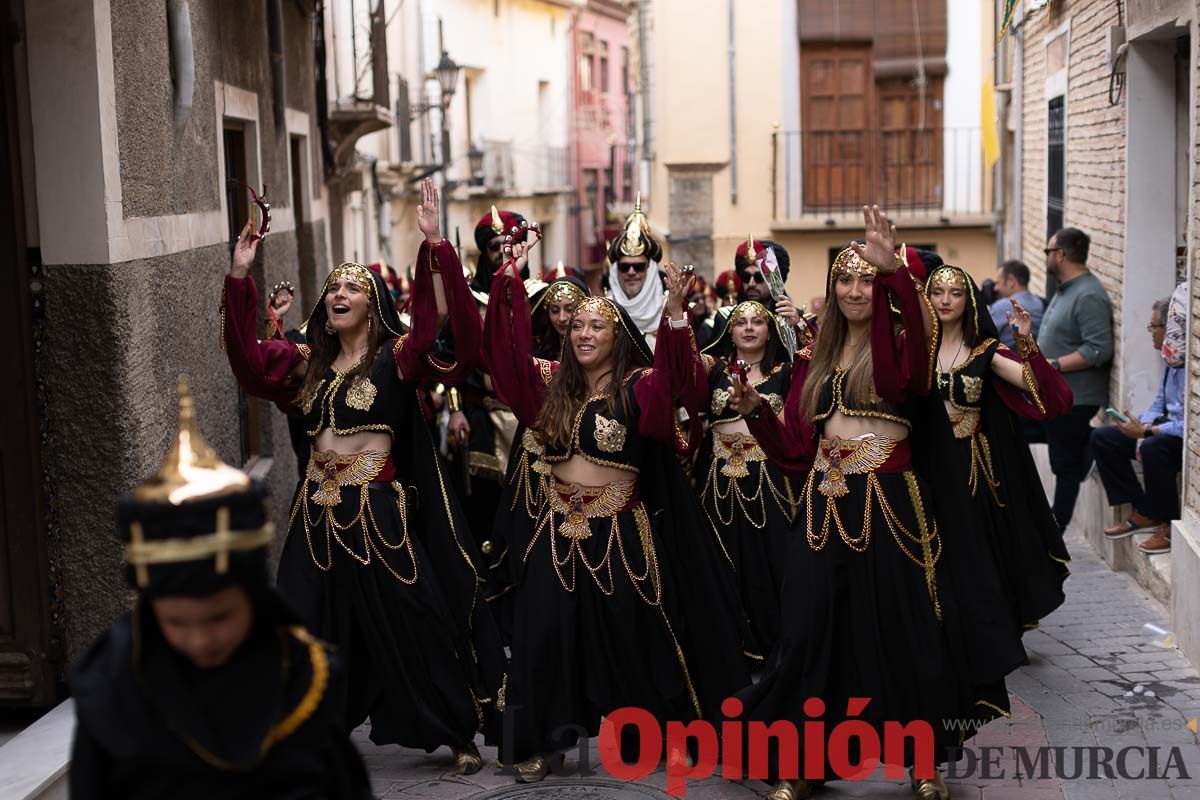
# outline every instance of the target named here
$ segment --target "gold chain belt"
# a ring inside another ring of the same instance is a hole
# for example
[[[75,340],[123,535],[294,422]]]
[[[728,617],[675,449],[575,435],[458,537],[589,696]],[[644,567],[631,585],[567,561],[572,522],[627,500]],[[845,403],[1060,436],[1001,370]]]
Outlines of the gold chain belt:
[[[843,439],[839,437],[821,438],[813,470],[825,474],[817,489],[823,496],[835,498],[844,496],[850,492],[845,479],[847,475],[865,474],[874,472],[884,465],[902,440],[876,434],[868,434],[869,438]]]
[[[563,536],[575,540],[587,539],[591,534],[588,519],[608,517],[631,508],[638,502],[636,481],[617,481],[601,487],[583,486],[577,483],[566,484],[555,480],[552,489],[548,494],[549,506],[553,512],[563,515],[565,519],[558,529]]]
[[[713,433],[713,451],[714,459],[725,462],[720,468],[721,475],[732,478],[741,478],[749,475],[747,463],[766,461],[766,455],[753,436],[739,432],[731,434]]]
[[[333,507],[342,502],[341,486],[360,486],[372,482],[386,467],[390,459],[390,453],[377,451],[364,451],[353,454],[340,454],[333,451],[320,451],[313,449],[308,465],[306,479],[315,483],[318,487],[310,499],[319,506]]]

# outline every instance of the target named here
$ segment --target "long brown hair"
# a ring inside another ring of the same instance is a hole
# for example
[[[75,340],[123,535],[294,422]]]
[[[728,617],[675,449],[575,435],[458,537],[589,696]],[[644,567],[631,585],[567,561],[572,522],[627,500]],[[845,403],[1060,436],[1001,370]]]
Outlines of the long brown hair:
[[[836,295],[836,279],[830,285],[818,327],[820,332],[813,345],[811,362],[801,396],[800,403],[806,417],[810,420],[825,409],[819,408],[825,384],[836,368],[849,335],[849,322],[841,312]],[[844,381],[842,395],[847,406],[859,409],[885,410],[886,406],[875,391],[872,351],[869,341],[863,341],[855,354]],[[873,291],[883,291],[883,286],[873,286]]]
[[[307,329],[307,340],[311,349],[306,373],[298,395],[298,402],[302,404],[314,397],[319,387],[341,350],[340,336],[335,332],[329,334],[324,327],[329,316],[314,314]],[[369,374],[381,344],[388,338],[374,302],[368,301],[368,347],[365,355],[347,374],[347,379],[351,384],[359,377]]]
[[[576,359],[568,330],[559,367],[549,385],[534,426],[541,434],[545,444],[556,449],[570,448],[574,430],[575,417],[589,396],[587,377],[582,367]],[[609,413],[614,415],[619,403],[626,418],[629,414],[629,399],[624,377],[629,370],[639,365],[639,355],[628,335],[620,324],[615,323],[613,349],[609,359],[610,370],[605,391]]]

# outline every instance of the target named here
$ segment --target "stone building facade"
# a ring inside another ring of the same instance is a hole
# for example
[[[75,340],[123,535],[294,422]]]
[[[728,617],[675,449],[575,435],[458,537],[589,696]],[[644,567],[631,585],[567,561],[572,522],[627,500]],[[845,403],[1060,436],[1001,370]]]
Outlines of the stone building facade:
[[[5,98],[16,241],[14,265],[31,323],[16,330],[37,381],[18,388],[37,412],[29,458],[44,478],[32,496],[16,497],[8,487],[3,502],[33,522],[29,530],[4,530],[0,581],[20,584],[13,607],[0,602],[0,651],[6,654],[0,701],[45,702],[52,699],[52,682],[129,603],[115,521],[115,500],[160,464],[176,425],[176,380],[188,374],[203,433],[225,461],[249,467],[272,488],[276,529],[283,531],[297,472],[284,418],[274,407],[241,396],[219,343],[219,303],[231,249],[231,232],[249,212],[247,192],[228,183],[230,176],[268,190],[273,222],[253,273],[261,288],[286,278],[300,289],[288,322],[297,326],[313,303],[328,266],[324,172],[314,67],[314,2],[99,0],[28,0],[10,4],[17,38],[2,67],[12,89]]]
[[[995,52],[997,105],[1001,151],[997,214],[1000,256],[1021,259],[1032,269],[1034,290],[1043,294],[1055,288],[1046,273],[1043,249],[1049,236],[1063,226],[1079,227],[1092,237],[1089,266],[1102,282],[1113,302],[1116,351],[1112,364],[1109,405],[1137,412],[1147,407],[1157,391],[1164,366],[1146,331],[1154,301],[1168,297],[1180,281],[1192,282],[1192,320],[1197,313],[1196,261],[1200,239],[1200,186],[1197,179],[1200,135],[1197,6],[1194,0],[1132,1],[1115,5],[1097,0],[1023,0]],[[1200,423],[1200,338],[1191,322],[1188,430],[1182,481],[1184,505],[1183,521],[1176,523],[1171,556],[1147,557],[1136,549],[1136,541],[1106,542],[1100,532],[1121,511],[1108,507],[1097,477],[1086,483],[1075,514],[1086,535],[1112,567],[1132,572],[1151,593],[1170,606],[1177,641],[1194,663],[1200,660]],[[997,0],[997,17],[1005,4]]]

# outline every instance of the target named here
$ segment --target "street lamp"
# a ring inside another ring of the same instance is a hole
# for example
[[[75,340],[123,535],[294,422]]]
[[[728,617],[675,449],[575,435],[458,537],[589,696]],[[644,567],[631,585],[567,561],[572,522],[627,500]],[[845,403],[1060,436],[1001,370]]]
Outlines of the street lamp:
[[[449,57],[447,51],[443,50],[440,59],[434,69],[434,76],[440,86],[444,107],[448,105],[455,92],[457,81],[461,68],[454,60]]]
[[[449,108],[456,86],[461,67],[443,50],[440,58],[434,69],[433,76],[439,84],[442,102],[441,109],[442,179],[442,198],[441,207],[443,235],[449,236],[448,221],[449,192],[450,184],[448,173],[450,162],[450,141],[448,119]]]

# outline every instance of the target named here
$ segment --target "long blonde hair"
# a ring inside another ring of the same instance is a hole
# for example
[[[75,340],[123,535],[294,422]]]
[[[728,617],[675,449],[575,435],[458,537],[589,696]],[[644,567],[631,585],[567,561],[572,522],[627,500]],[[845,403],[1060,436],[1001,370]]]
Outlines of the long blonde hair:
[[[811,362],[800,400],[801,407],[807,419],[811,420],[825,409],[820,408],[824,388],[830,376],[836,369],[849,335],[849,322],[841,312],[836,295],[836,280],[832,280],[818,326],[819,334],[812,346]],[[860,343],[849,367],[843,384],[842,397],[848,407],[859,409],[887,410],[887,406],[875,391],[873,359],[868,330],[864,342]],[[881,287],[873,287],[873,291],[884,291]]]

